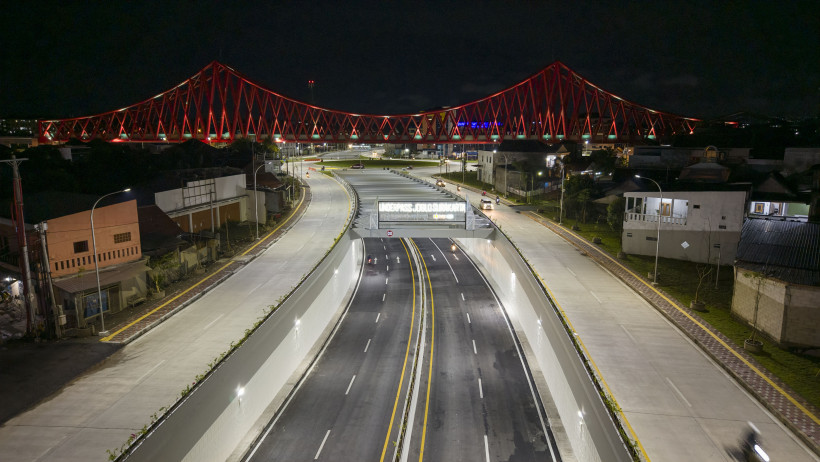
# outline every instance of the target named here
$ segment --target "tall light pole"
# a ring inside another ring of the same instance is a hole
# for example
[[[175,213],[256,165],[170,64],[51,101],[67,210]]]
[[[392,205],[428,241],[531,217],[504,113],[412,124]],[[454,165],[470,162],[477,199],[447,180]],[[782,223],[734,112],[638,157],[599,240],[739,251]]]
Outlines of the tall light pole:
[[[565,166],[562,158],[561,181],[561,197],[560,202],[559,221],[559,225],[562,225],[563,207],[564,190],[565,170]]]
[[[663,195],[661,187],[656,181],[649,178],[643,177],[639,175],[635,175],[635,178],[641,178],[649,180],[657,186],[659,190],[660,196],[660,200],[658,208],[658,219],[656,241],[655,268],[654,268],[653,285],[657,285],[658,267],[659,242],[660,230],[662,215]]]
[[[258,170],[270,162],[265,162],[257,167],[254,171],[254,176],[253,174],[254,182],[254,199],[255,211],[256,233],[256,239],[259,240],[258,219],[258,204],[257,181],[257,174]]]
[[[98,300],[100,313],[101,329],[99,335],[103,336],[107,335],[104,324],[104,309],[101,294],[101,289],[99,273],[99,256],[97,253],[93,216],[94,214],[94,210],[100,201],[106,197],[123,192],[129,192],[131,188],[125,188],[125,189],[106,194],[100,197],[93,205],[91,211],[91,225],[93,249],[93,257],[95,266],[96,280],[98,292]]]

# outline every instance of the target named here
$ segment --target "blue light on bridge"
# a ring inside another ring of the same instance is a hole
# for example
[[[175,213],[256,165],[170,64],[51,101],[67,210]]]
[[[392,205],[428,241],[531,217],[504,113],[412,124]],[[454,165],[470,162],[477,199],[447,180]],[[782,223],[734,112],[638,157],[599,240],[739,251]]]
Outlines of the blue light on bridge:
[[[468,127],[472,129],[477,129],[481,128],[486,129],[495,126],[503,126],[503,123],[495,122],[478,122],[474,121],[470,122],[460,121],[456,123],[458,127]]]

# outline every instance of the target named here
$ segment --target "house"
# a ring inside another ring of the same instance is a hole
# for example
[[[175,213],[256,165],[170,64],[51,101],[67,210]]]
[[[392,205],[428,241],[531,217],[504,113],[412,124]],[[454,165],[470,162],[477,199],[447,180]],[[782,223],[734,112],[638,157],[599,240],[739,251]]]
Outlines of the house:
[[[734,271],[734,290],[731,310],[733,315],[782,346],[809,348],[820,347],[820,248],[820,223],[761,219],[749,219],[744,223],[737,253]]]
[[[58,192],[43,192],[27,196],[25,213],[27,234],[32,281],[38,295],[36,312],[49,323],[53,318],[53,306],[48,300],[52,292],[57,311],[65,314],[65,328],[83,328],[98,321],[101,305],[105,313],[115,313],[127,306],[129,297],[144,297],[147,292],[146,275],[148,268],[143,260],[136,203],[133,199],[111,204],[115,197],[94,207],[99,198],[95,196]],[[7,271],[16,269],[14,263],[19,262],[20,250],[11,220],[0,219],[0,239],[9,258],[0,264]],[[92,235],[91,214],[92,207],[94,211],[94,226]],[[99,268],[99,291],[95,271]]]
[[[744,190],[723,190],[716,188],[708,191],[666,191],[624,192],[625,210],[622,237],[622,251],[628,254],[653,256],[657,253],[661,257],[704,263],[732,264],[743,224],[745,206],[748,193]]]
[[[197,233],[203,230],[213,231],[228,221],[240,222],[254,216],[253,203],[249,198],[246,186],[246,173],[240,173],[226,176],[188,180],[179,180],[184,184],[180,188],[165,190],[154,193],[154,203],[181,227],[183,231],[190,233]]]

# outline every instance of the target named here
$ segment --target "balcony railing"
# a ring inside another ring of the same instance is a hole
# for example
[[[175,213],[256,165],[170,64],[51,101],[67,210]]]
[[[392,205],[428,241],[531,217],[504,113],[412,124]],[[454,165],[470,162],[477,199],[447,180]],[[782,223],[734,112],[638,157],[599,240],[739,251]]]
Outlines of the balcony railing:
[[[658,219],[658,215],[654,214],[645,214],[628,212],[626,215],[627,218],[626,221],[641,221],[648,222],[657,223]],[[680,217],[662,216],[661,224],[682,225],[682,226],[686,225],[686,217]]]

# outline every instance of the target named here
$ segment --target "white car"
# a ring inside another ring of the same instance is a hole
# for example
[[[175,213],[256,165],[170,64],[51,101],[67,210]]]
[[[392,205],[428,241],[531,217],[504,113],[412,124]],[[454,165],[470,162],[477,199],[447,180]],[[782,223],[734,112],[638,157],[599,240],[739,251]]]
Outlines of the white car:
[[[491,200],[487,198],[482,198],[480,201],[480,209],[485,210],[491,210],[494,208],[492,200]]]

